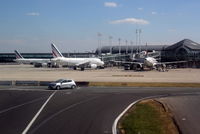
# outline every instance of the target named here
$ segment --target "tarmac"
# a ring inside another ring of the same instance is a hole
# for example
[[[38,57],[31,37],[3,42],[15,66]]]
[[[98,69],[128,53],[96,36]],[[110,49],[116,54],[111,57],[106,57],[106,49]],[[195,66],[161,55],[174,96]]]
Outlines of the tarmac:
[[[99,82],[148,82],[153,83],[157,82],[172,83],[200,83],[200,69],[189,68],[181,69],[170,69],[169,71],[165,72],[159,72],[155,70],[149,71],[141,71],[123,70],[123,68],[116,68],[118,67],[101,69],[97,70],[87,69],[84,71],[76,70],[65,68],[36,68],[32,66],[34,65],[0,65],[0,81],[12,80],[13,81],[17,80],[36,81],[53,81],[62,78],[66,78],[72,79],[76,81]]]
[[[157,99],[159,101],[166,107],[170,109],[171,113],[172,112],[178,126],[181,134],[199,134],[200,130],[199,124],[200,118],[199,112],[200,110],[199,104],[200,98],[199,100],[200,95],[199,93],[195,93],[193,94],[187,94],[179,96],[173,96]]]
[[[44,103],[48,96],[52,94],[54,91],[46,90],[46,86],[39,89],[33,89],[36,88],[40,88],[34,85],[41,85],[40,81],[53,81],[62,78],[74,79],[76,81],[89,82],[89,87],[81,87],[76,90],[65,90],[55,93],[55,94],[50,101],[51,104],[46,105],[44,110],[31,126],[28,130],[31,133],[55,133],[59,131],[59,133],[68,133],[72,134],[79,133],[97,133],[111,133],[112,124],[117,116],[125,107],[127,105],[136,100],[152,96],[163,95],[172,96],[182,92],[183,95],[190,94],[199,94],[199,89],[200,88],[189,88],[196,83],[196,87],[200,87],[200,69],[187,68],[183,69],[172,69],[167,72],[149,71],[126,71],[121,68],[108,68],[97,70],[86,69],[85,71],[75,70],[64,68],[35,68],[31,65],[0,65],[0,84],[7,85],[5,84],[17,85],[17,87],[9,86],[1,87],[1,101],[6,103],[1,105],[0,109],[0,113],[2,116],[0,123],[3,126],[0,133],[20,133],[26,130],[28,124],[32,119],[35,114]],[[161,88],[151,87],[147,84],[148,88],[128,87],[119,88],[113,87],[90,87],[90,85],[98,85],[99,83],[105,86],[108,82],[108,86],[113,84],[120,83],[119,86],[124,86],[141,83],[145,86],[145,83],[152,83],[154,87],[156,84],[165,83],[166,85],[173,83],[170,87],[165,86]],[[194,119],[199,112],[199,108],[192,117],[184,115],[176,119],[182,133],[187,126],[188,125],[183,122]],[[199,95],[196,98],[195,103],[187,105],[189,107],[172,109],[176,117],[183,109],[190,109],[182,114],[193,115],[193,113],[189,110],[199,105]],[[178,103],[181,98],[176,98],[174,107],[183,107],[179,104],[185,104],[188,99],[186,97],[182,103]],[[195,120],[193,125],[198,128],[199,117],[198,120]],[[181,85],[186,85],[186,84],[190,85],[186,88],[180,88]],[[32,85],[34,88],[26,87],[26,86],[22,88],[23,85]],[[199,133],[199,129],[195,129],[196,130],[191,132]],[[59,127],[55,125],[59,121]],[[166,101],[167,104],[172,104]],[[188,133],[190,131],[187,127]],[[66,121],[68,122],[66,126]]]
[[[95,134],[112,134],[112,127],[115,120],[127,106],[136,101],[145,98],[151,98],[163,96],[173,96],[189,94],[199,94],[200,88],[165,88],[161,87],[157,88],[153,87],[152,88],[124,87],[81,87],[77,89],[73,90],[69,89],[63,90],[48,90],[44,87],[0,87],[0,133],[3,134],[26,134],[24,133],[33,134]],[[179,107],[186,103],[189,104],[188,107],[193,109],[187,109],[187,112],[191,111],[192,113],[186,116],[180,116],[186,118],[183,122],[187,122],[191,119],[198,119],[192,124],[188,125],[188,127],[193,126],[192,128],[198,128],[200,118],[196,118],[197,115],[199,115],[200,109],[194,107],[198,107],[200,101],[198,96],[194,99],[190,98],[188,103],[186,98],[179,103],[177,99],[176,104],[181,104]],[[184,131],[187,126],[185,126],[180,130]],[[191,134],[199,134],[199,131],[194,131],[197,132]]]

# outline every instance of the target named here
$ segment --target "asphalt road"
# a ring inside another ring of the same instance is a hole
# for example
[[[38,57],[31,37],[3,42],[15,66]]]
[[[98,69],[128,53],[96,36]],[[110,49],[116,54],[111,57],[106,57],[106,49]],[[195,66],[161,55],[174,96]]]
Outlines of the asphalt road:
[[[158,99],[161,102],[169,107],[171,111],[172,111],[175,117],[175,119],[177,123],[180,128],[182,134],[199,134],[200,132],[200,128],[198,124],[200,123],[200,106],[199,108],[200,100],[200,94],[188,94],[190,95],[185,95],[169,97]]]
[[[112,134],[112,126],[115,119],[130,103],[139,99],[146,97],[161,95],[179,95],[183,93],[199,94],[200,90],[199,88],[131,88],[99,87],[101,88],[93,87],[82,87],[78,89],[74,90],[70,90],[53,91],[42,88],[16,87],[18,88],[0,88],[0,133],[5,134],[19,134],[25,132],[27,129],[27,133],[34,134],[42,134],[46,133],[51,134]],[[50,100],[47,102],[48,98]],[[200,100],[198,98],[198,103]]]

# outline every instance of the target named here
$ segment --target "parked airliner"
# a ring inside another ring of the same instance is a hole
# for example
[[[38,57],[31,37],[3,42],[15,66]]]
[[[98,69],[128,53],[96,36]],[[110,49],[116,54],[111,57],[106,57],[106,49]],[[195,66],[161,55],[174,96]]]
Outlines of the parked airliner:
[[[152,56],[153,57],[149,56],[148,57],[148,52],[146,51],[142,51],[142,52],[134,54],[133,57],[129,60],[131,61],[116,61],[114,62],[123,63],[124,65],[124,69],[126,70],[130,70],[128,69],[133,70],[131,69],[136,70],[144,70],[145,66],[146,67],[150,69],[155,69],[165,71],[166,69],[166,65],[173,64],[184,63],[187,61],[181,61],[165,62],[159,62]],[[153,51],[152,53],[154,53]]]
[[[53,57],[55,57],[51,60],[57,64],[62,65],[63,65],[71,67],[73,67],[75,71],[78,67],[79,68],[83,71],[86,67],[94,68],[92,69],[100,68],[104,67],[104,62],[98,58],[68,58],[64,57],[54,44],[51,44]]]
[[[36,63],[45,64],[49,63],[52,61],[49,59],[39,59],[25,58],[16,50],[14,51],[16,56],[16,60],[15,61],[21,64],[34,64],[35,66]]]

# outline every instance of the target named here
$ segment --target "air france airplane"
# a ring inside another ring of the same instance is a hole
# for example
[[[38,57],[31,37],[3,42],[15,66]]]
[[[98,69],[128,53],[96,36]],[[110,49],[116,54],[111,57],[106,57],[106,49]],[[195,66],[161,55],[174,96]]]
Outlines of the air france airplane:
[[[134,65],[136,65],[135,67],[136,71],[137,69],[142,70],[144,70],[144,67],[147,67],[151,69],[155,69],[160,70],[161,68],[163,72],[164,71],[166,70],[166,65],[169,64],[173,64],[184,63],[187,61],[181,61],[165,62],[159,62],[153,57],[148,56],[148,53],[145,51],[141,51],[143,52],[138,53],[133,56],[133,58],[131,58],[131,61],[124,61],[126,62],[121,61],[117,61],[118,63],[122,63],[126,64],[124,65],[133,69]]]
[[[79,68],[83,71],[86,67],[94,68],[93,69],[104,67],[104,62],[102,61],[98,58],[68,58],[64,57],[54,44],[51,44],[53,57],[55,57],[51,60],[60,65],[65,65],[71,67],[73,67],[75,71],[78,67]]]
[[[49,63],[52,61],[49,59],[37,59],[27,58],[23,58],[23,56],[16,50],[14,51],[16,56],[16,60],[15,61],[21,64],[34,64],[38,63],[45,64]]]

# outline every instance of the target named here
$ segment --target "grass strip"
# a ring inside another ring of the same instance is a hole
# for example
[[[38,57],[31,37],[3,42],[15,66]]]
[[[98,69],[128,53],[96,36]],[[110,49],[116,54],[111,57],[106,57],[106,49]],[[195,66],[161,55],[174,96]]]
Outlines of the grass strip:
[[[153,100],[147,100],[149,101],[145,101],[138,103],[125,114],[119,122],[118,126],[118,130],[119,128],[121,134],[178,134],[178,131],[173,121],[170,113],[165,110],[163,106],[159,103]]]

